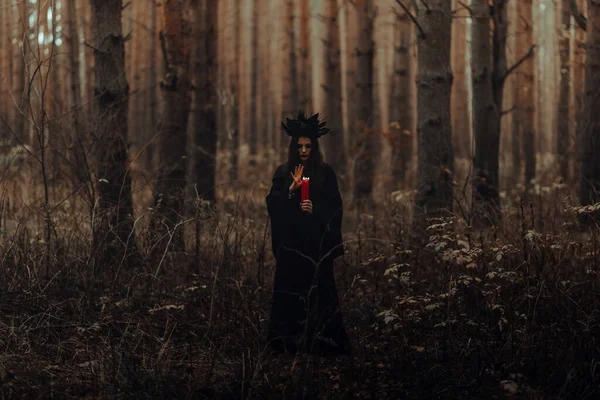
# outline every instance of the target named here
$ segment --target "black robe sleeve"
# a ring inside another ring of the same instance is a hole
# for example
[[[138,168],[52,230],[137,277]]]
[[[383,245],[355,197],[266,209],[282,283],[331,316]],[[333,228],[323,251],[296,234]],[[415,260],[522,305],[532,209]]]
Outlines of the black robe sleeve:
[[[272,179],[272,186],[270,191],[266,198],[267,208],[271,223],[272,237],[272,248],[275,258],[278,259],[288,231],[288,227],[289,215],[286,219],[286,215],[292,203],[292,199],[288,198],[289,186],[286,186],[286,169],[284,164],[277,168]]]
[[[323,170],[324,179],[321,191],[320,202],[313,205],[313,212],[320,221],[322,228],[321,257],[328,255],[328,258],[335,259],[344,253],[344,249],[341,231],[342,230],[343,208],[343,204],[337,181],[336,175],[332,168],[327,164],[323,164]]]

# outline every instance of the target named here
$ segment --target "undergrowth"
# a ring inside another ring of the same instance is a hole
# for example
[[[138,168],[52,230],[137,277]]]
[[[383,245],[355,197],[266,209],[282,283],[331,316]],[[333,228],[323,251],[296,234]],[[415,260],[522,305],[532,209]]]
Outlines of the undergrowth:
[[[268,183],[260,186],[222,194],[223,199],[215,209],[202,203],[182,229],[186,231],[187,252],[166,254],[139,267],[95,265],[90,250],[89,215],[62,201],[53,211],[53,244],[47,247],[43,234],[43,213],[3,211],[3,239],[0,245],[0,397],[5,398],[253,398],[385,399],[390,398],[594,398],[600,394],[599,257],[598,227],[588,215],[595,210],[573,206],[564,187],[533,187],[526,197],[524,192],[503,193],[503,225],[479,230],[468,225],[462,213],[430,221],[427,241],[420,244],[411,237],[410,215],[411,192],[394,194],[367,213],[359,214],[346,204],[344,224],[347,254],[336,263],[336,278],[346,326],[352,342],[353,356],[334,359],[275,355],[266,350],[265,341],[275,264],[271,253],[269,224],[264,203]],[[147,211],[138,207],[136,236],[143,254],[149,254]]]

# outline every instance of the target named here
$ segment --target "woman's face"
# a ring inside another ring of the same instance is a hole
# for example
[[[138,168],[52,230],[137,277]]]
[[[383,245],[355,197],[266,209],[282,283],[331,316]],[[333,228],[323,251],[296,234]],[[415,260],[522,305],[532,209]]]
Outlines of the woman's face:
[[[299,154],[300,159],[303,163],[309,159],[311,153],[312,143],[310,138],[306,137],[299,137],[298,139],[297,146]]]

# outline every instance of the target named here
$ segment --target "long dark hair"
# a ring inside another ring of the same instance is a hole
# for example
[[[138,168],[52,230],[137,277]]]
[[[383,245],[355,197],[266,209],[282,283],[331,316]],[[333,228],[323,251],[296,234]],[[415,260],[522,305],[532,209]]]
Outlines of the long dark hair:
[[[305,136],[311,140],[311,150],[310,155],[305,165],[303,175],[311,178],[311,188],[314,187],[319,188],[322,182],[320,171],[323,160],[323,155],[317,138]],[[299,155],[298,146],[298,141],[301,136],[295,136],[291,138],[288,149],[288,153],[287,168],[288,172],[293,172],[295,167],[302,163]]]

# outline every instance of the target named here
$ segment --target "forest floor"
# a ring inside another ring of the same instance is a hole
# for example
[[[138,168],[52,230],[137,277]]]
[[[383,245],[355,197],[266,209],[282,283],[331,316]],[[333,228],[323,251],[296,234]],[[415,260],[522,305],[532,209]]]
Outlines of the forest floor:
[[[139,398],[290,399],[559,398],[590,399],[600,397],[600,230],[594,222],[580,223],[591,210],[568,206],[563,189],[550,187],[531,194],[531,202],[520,203],[518,192],[504,195],[503,226],[477,230],[470,227],[462,213],[430,223],[428,241],[418,246],[408,237],[410,193],[387,201],[370,214],[358,214],[348,208],[345,218],[346,255],[336,266],[336,279],[346,326],[352,342],[352,356],[333,358],[271,355],[265,345],[274,269],[264,197],[248,200],[241,196],[224,201],[216,211],[206,209],[185,227],[189,252],[172,254],[137,269],[119,267],[107,269],[94,266],[89,247],[89,235],[71,212],[56,213],[55,239],[49,248],[42,238],[42,228],[20,223],[0,243],[0,398]],[[141,223],[136,233],[143,252],[147,231]]]

